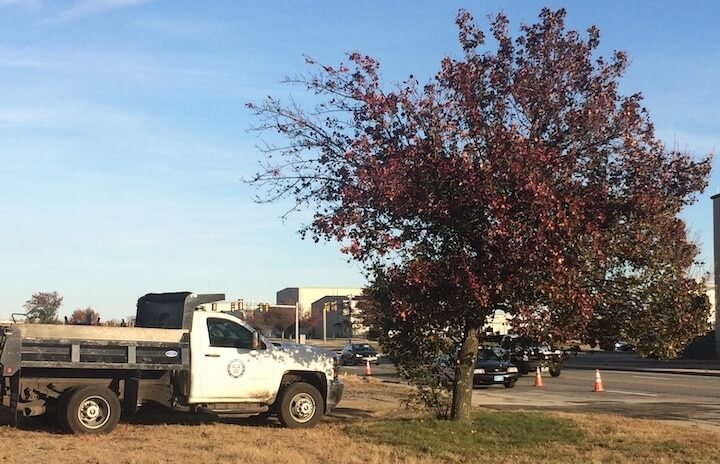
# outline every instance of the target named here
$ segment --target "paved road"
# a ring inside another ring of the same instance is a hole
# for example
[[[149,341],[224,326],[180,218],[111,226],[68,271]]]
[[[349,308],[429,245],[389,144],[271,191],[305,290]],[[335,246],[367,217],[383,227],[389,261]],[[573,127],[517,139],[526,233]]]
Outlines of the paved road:
[[[593,369],[629,371],[640,370],[646,372],[650,372],[667,374],[674,373],[682,373],[698,375],[713,375],[720,376],[720,360],[697,360],[677,359],[665,361],[641,358],[637,353],[625,352],[591,352],[589,353],[581,353],[576,356],[571,356],[566,363],[567,367],[588,368]]]
[[[604,412],[633,417],[683,421],[707,427],[720,429],[720,377],[642,372],[601,371],[605,392],[599,393],[592,392],[595,371],[584,369],[574,369],[567,367],[557,379],[543,373],[545,387],[541,389],[533,387],[533,375],[522,376],[512,390],[496,386],[474,390],[473,403],[493,408],[548,409],[578,412]],[[381,380],[398,381],[393,364],[382,364],[372,367],[373,375]],[[341,368],[346,372],[363,376],[364,366],[350,366]]]
[[[594,371],[565,369],[560,377],[555,378],[544,376],[544,388],[532,387],[533,375],[522,377],[513,390],[495,387],[475,390],[473,396],[474,404],[495,407],[509,407],[529,409],[550,409],[580,412],[605,412],[632,417],[685,421],[704,426],[720,428],[720,378],[689,375],[607,371],[601,372],[605,392],[600,393],[592,392]]]
[[[377,365],[371,365],[371,371],[373,376],[383,381],[400,382],[394,364],[384,361]],[[359,366],[341,366],[340,371],[345,373],[359,375],[364,375],[365,365],[361,365]]]

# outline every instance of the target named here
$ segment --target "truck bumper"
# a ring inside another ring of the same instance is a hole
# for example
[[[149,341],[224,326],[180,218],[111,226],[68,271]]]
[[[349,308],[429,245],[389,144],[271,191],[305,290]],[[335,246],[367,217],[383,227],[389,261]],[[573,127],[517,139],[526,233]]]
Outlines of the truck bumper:
[[[337,405],[341,400],[343,394],[344,388],[344,384],[338,380],[335,380],[330,383],[328,393],[326,412],[327,413],[331,412]]]

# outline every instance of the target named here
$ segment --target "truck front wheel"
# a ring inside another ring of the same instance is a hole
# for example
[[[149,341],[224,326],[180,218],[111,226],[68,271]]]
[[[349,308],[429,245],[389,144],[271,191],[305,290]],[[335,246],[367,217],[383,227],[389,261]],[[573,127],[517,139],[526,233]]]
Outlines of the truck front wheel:
[[[64,411],[60,412],[64,415],[63,425],[67,425],[68,431],[77,434],[100,434],[110,432],[119,422],[121,406],[118,396],[108,388],[94,385],[90,385],[72,390],[64,405]]]
[[[290,428],[301,428],[313,426],[323,416],[323,401],[322,396],[318,390],[313,386],[304,382],[296,382],[286,387],[282,396],[278,414],[278,418],[283,425]]]

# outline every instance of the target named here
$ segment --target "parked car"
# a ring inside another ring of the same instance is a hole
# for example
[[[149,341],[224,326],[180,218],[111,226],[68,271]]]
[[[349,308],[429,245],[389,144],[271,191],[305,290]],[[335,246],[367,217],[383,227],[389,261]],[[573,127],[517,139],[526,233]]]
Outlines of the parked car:
[[[493,349],[479,349],[473,376],[473,386],[502,384],[506,388],[513,388],[520,375],[517,367],[508,360],[503,360]]]
[[[561,374],[562,366],[568,356],[566,352],[556,348],[546,343],[541,343],[524,336],[514,335],[506,335],[502,337],[499,347],[493,348],[499,356],[510,361],[517,366],[522,375],[535,371],[538,367],[542,370],[547,370],[551,376],[556,377]]]
[[[618,341],[614,343],[614,347],[615,351],[630,352],[635,350],[634,346],[627,342],[623,341]]]
[[[517,366],[499,356],[493,349],[485,348],[481,347],[478,351],[477,358],[473,374],[473,386],[496,385],[502,384],[507,388],[513,388],[520,375]],[[442,381],[448,386],[451,384],[455,374],[454,367],[456,355],[445,355],[438,358],[438,375],[442,377]]]
[[[347,343],[341,352],[340,357],[340,361],[341,365],[353,365],[364,364],[369,361],[370,363],[379,364],[379,357],[377,351],[370,345],[366,343]]]

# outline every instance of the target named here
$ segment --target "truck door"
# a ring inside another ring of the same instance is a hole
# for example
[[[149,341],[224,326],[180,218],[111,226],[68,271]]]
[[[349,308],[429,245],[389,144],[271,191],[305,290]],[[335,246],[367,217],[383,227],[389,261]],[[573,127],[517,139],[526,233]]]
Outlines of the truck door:
[[[240,401],[257,402],[269,401],[273,397],[280,379],[276,379],[278,368],[272,369],[275,364],[266,347],[261,345],[259,350],[252,350],[253,332],[234,318],[220,313],[216,314],[195,313],[191,335],[191,380],[190,403],[221,402],[236,402]]]

